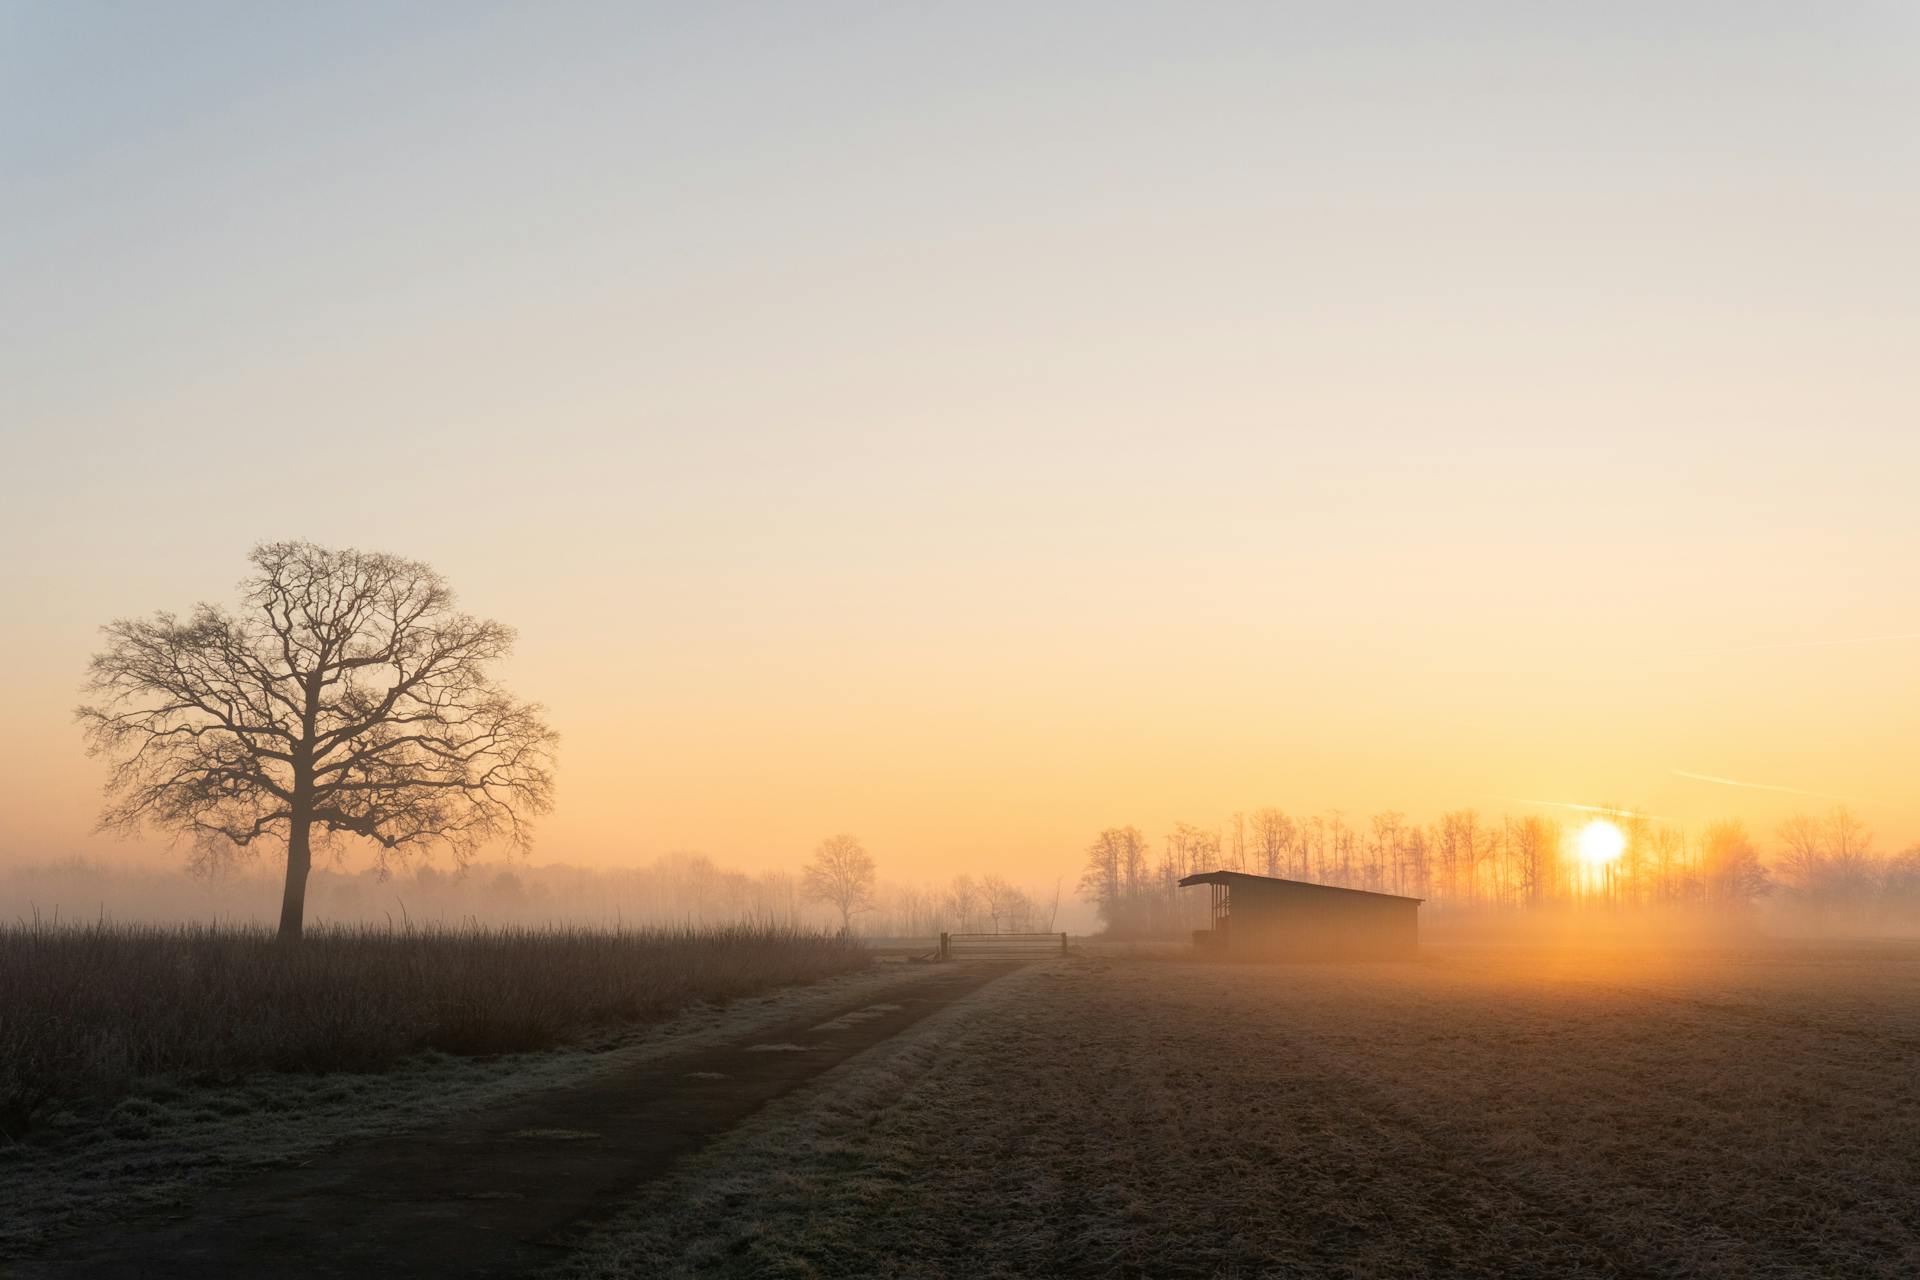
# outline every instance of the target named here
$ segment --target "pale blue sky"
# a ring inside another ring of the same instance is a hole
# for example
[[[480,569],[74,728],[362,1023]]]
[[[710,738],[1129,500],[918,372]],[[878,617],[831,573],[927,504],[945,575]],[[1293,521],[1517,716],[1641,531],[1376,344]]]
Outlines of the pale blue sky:
[[[984,844],[1024,861],[1103,821],[1209,820],[1234,804],[1428,805],[1479,794],[1555,794],[1707,813],[1720,796],[1671,768],[1875,797],[1887,833],[1920,838],[1920,812],[1881,749],[1920,730],[1912,645],[1746,657],[1737,682],[1663,656],[1719,643],[1919,630],[1915,335],[1920,309],[1920,25],[1911,6],[1774,4],[138,5],[0,4],[0,510],[7,745],[0,850],[82,846],[93,778],[64,715],[99,621],[224,592],[253,540],[293,535],[421,555],[526,634],[518,682],[552,703],[571,745],[549,853],[680,843],[746,859],[842,825],[945,853]],[[781,791],[779,760],[820,732],[813,770]],[[1434,762],[1465,720],[1478,763]]]

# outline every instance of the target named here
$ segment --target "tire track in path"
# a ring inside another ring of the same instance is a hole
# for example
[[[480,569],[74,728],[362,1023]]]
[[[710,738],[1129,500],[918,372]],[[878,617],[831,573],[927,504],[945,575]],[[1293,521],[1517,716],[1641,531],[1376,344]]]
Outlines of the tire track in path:
[[[1019,966],[981,963],[866,993],[857,1003],[760,1029],[726,1045],[662,1057],[625,1073],[528,1097],[496,1112],[357,1145],[347,1144],[243,1185],[212,1188],[186,1211],[171,1217],[148,1215],[50,1245],[40,1258],[19,1260],[7,1274],[20,1277],[197,1277],[258,1274],[285,1278],[363,1276],[516,1277],[553,1262],[569,1228],[616,1212],[627,1194],[772,1101]]]

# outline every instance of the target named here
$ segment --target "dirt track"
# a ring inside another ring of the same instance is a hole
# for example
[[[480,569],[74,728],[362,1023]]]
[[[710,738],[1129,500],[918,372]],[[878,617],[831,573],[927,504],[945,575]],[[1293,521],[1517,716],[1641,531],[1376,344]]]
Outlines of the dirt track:
[[[486,1116],[326,1152],[298,1167],[212,1191],[182,1215],[141,1218],[51,1247],[41,1259],[19,1261],[7,1274],[20,1276],[189,1277],[248,1274],[283,1276],[512,1276],[552,1262],[571,1228],[618,1210],[625,1195],[766,1104],[1005,973],[1012,964],[972,964],[926,979],[880,988],[843,1007],[763,1029],[721,1047],[676,1054],[592,1084],[542,1093]]]

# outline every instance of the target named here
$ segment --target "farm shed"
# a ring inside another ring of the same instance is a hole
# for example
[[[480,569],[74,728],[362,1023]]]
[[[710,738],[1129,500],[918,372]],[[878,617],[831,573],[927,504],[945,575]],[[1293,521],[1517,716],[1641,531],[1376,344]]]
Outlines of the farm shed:
[[[1212,928],[1193,932],[1197,948],[1236,956],[1286,958],[1408,958],[1417,950],[1420,899],[1228,871],[1193,874],[1178,881],[1182,887],[1208,885],[1212,892]]]

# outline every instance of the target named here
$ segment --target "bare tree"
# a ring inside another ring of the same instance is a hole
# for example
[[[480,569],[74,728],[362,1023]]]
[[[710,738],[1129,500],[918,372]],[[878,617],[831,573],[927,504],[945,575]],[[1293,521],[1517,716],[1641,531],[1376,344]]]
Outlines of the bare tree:
[[[1398,882],[1398,867],[1395,861],[1399,844],[1399,833],[1405,822],[1405,814],[1390,810],[1372,816],[1370,822],[1372,839],[1365,849],[1367,856],[1363,869],[1363,887],[1376,891],[1385,890],[1390,870],[1394,881]]]
[[[1830,810],[1821,825],[1826,887],[1834,897],[1849,899],[1864,896],[1876,890],[1880,869],[1872,850],[1873,834],[1849,808],[1841,804]]]
[[[1527,906],[1540,906],[1556,893],[1560,838],[1560,826],[1542,817],[1530,815],[1519,819],[1503,819],[1507,837],[1506,844],[1514,860],[1520,901]]]
[[[1776,831],[1784,849],[1776,865],[1781,874],[1794,889],[1809,894],[1818,889],[1825,863],[1824,842],[1821,819],[1811,815],[1797,812],[1782,820]]]
[[[952,921],[947,927],[951,931],[965,932],[970,929],[980,897],[980,889],[971,876],[963,873],[953,878],[946,902]]]
[[[1026,892],[996,875],[988,875],[981,883],[982,898],[994,933],[1000,933],[1004,925],[1007,931],[1020,932],[1030,923],[1033,912],[1033,901]]]
[[[1354,854],[1357,834],[1345,821],[1344,812],[1338,809],[1328,810],[1326,817],[1326,831],[1330,845],[1333,862],[1330,875],[1333,883],[1343,887],[1355,887]]]
[[[1086,851],[1086,868],[1080,880],[1080,897],[1094,904],[1109,933],[1125,933],[1139,929],[1148,885],[1148,845],[1145,837],[1137,827],[1103,829]]]
[[[1253,851],[1262,874],[1272,877],[1282,876],[1289,868],[1287,863],[1294,837],[1294,824],[1291,818],[1279,809],[1269,807],[1256,810],[1252,816],[1253,834]]]
[[[1668,902],[1680,900],[1686,895],[1683,881],[1686,877],[1685,857],[1686,843],[1684,835],[1679,829],[1665,825],[1654,828],[1649,842],[1656,886],[1655,897],[1657,901]]]
[[[459,861],[493,838],[526,845],[529,819],[551,809],[553,735],[536,705],[517,702],[492,682],[487,669],[511,650],[512,629],[456,611],[446,582],[425,564],[385,555],[281,541],[254,548],[239,611],[202,603],[186,619],[167,612],[106,626],[107,648],[93,657],[87,687],[96,700],[78,710],[92,752],[112,761],[102,827],[129,830],[146,823],[195,838],[203,860],[252,851],[262,841],[284,842],[287,856],[279,936],[300,936],[315,827],[372,841],[382,862],[420,847],[448,846]]]
[[[1707,900],[1715,905],[1731,907],[1744,906],[1771,889],[1767,872],[1760,862],[1757,850],[1744,824],[1737,819],[1708,824],[1702,840],[1704,886]]]
[[[1430,893],[1431,873],[1431,840],[1426,830],[1418,826],[1408,826],[1402,836],[1400,863],[1404,870],[1404,879],[1395,886],[1395,893],[1410,893],[1414,896],[1425,897]]]
[[[874,860],[855,836],[843,833],[826,838],[815,848],[812,860],[804,870],[803,887],[808,897],[831,905],[841,914],[843,931],[850,932],[852,916],[872,907],[876,872]]]

